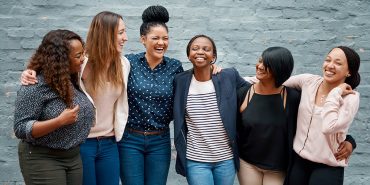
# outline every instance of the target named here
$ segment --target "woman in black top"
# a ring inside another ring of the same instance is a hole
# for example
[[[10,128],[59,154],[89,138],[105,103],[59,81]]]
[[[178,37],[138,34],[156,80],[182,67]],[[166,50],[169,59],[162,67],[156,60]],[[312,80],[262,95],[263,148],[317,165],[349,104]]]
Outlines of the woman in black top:
[[[24,180],[27,185],[37,184],[52,185],[80,185],[82,182],[82,165],[79,150],[79,144],[85,140],[90,130],[94,117],[94,108],[92,104],[82,91],[77,88],[77,75],[80,71],[84,56],[83,42],[80,36],[68,30],[53,30],[44,36],[43,41],[31,59],[28,68],[37,72],[38,83],[33,85],[22,86],[18,92],[15,105],[14,126],[14,131],[16,136],[21,139],[18,150],[20,167]]]
[[[263,185],[270,184],[283,185],[285,174],[288,162],[288,151],[291,146],[289,146],[288,138],[290,127],[295,125],[300,97],[299,91],[282,86],[283,82],[289,78],[293,69],[294,63],[292,55],[288,49],[281,47],[272,47],[265,50],[256,65],[256,76],[259,81],[250,88],[241,88],[238,92],[238,101],[240,114],[238,125],[238,143],[240,162],[240,169],[238,175],[240,185]]]

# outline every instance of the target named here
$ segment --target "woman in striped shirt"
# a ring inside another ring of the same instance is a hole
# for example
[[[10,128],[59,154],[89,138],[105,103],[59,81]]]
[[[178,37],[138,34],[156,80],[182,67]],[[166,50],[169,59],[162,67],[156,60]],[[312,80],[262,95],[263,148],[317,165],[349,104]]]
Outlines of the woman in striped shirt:
[[[177,153],[176,171],[187,178],[189,185],[201,184],[230,185],[234,184],[235,173],[239,164],[237,152],[237,147],[235,142],[236,134],[237,101],[236,94],[237,88],[250,85],[243,80],[235,69],[224,69],[216,75],[212,75],[212,65],[215,61],[217,57],[217,53],[215,44],[213,40],[207,36],[203,35],[197,35],[191,39],[187,47],[187,55],[194,68],[179,74],[175,78],[174,86],[175,90],[174,105],[174,126],[175,130],[174,134]]]

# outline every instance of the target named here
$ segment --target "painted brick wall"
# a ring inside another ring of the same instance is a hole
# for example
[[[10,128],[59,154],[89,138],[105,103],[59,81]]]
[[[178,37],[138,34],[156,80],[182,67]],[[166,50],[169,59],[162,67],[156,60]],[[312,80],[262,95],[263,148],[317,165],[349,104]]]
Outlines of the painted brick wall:
[[[320,74],[320,67],[324,57],[331,48],[338,45],[347,45],[358,51],[362,60],[360,69],[362,77],[361,85],[357,88],[361,95],[360,110],[350,130],[351,134],[356,138],[358,146],[350,160],[350,164],[345,171],[345,184],[369,184],[370,176],[370,134],[369,130],[370,114],[370,17],[370,0],[323,0],[319,1],[293,0],[194,0],[134,1],[120,0],[0,0],[0,77],[0,133],[0,185],[18,185],[23,184],[18,165],[17,152],[17,140],[14,136],[12,129],[13,123],[14,101],[19,84],[18,79],[28,60],[40,42],[44,34],[53,29],[63,28],[73,30],[85,38],[91,18],[100,11],[109,10],[123,15],[128,29],[129,41],[125,47],[125,53],[144,51],[144,47],[139,42],[139,27],[141,23],[141,13],[147,6],[159,3],[167,7],[171,18],[168,24],[170,31],[170,45],[167,55],[182,60],[185,69],[190,69],[190,64],[186,58],[185,48],[189,39],[196,34],[206,34],[214,38],[218,48],[219,56],[217,64],[223,67],[236,67],[242,76],[254,75],[254,64],[263,50],[270,46],[284,46],[291,50],[296,61],[294,73],[298,74],[304,72]],[[184,179],[175,174],[172,162],[168,184],[186,184]]]

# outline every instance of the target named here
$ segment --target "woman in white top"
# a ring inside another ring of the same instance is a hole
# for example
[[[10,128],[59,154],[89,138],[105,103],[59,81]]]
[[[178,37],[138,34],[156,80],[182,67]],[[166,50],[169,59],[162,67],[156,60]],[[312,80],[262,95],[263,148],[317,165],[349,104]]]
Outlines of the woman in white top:
[[[360,84],[360,76],[358,72],[360,64],[360,58],[358,54],[350,48],[343,46],[338,46],[330,51],[326,57],[322,67],[323,71],[323,76],[308,74],[296,75],[287,80],[284,85],[300,89],[302,93],[298,114],[296,135],[294,139],[293,148],[296,154],[290,171],[286,180],[286,184],[315,185],[322,184],[339,185],[343,184],[344,167],[348,165],[347,159],[343,160],[337,160],[335,154],[338,150],[340,143],[344,141],[349,128],[357,112],[359,105],[359,93],[353,90]]]

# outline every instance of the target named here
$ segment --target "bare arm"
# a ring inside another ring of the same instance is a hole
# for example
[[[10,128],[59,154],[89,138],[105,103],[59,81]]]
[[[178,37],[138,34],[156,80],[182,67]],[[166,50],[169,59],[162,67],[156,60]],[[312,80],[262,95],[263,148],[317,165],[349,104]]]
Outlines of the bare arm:
[[[34,122],[32,129],[32,133],[31,133],[33,138],[38,138],[48,134],[61,127],[67,125],[75,123],[78,117],[79,106],[77,105],[72,109],[66,109],[57,117],[49,120],[43,121],[38,121]]]

